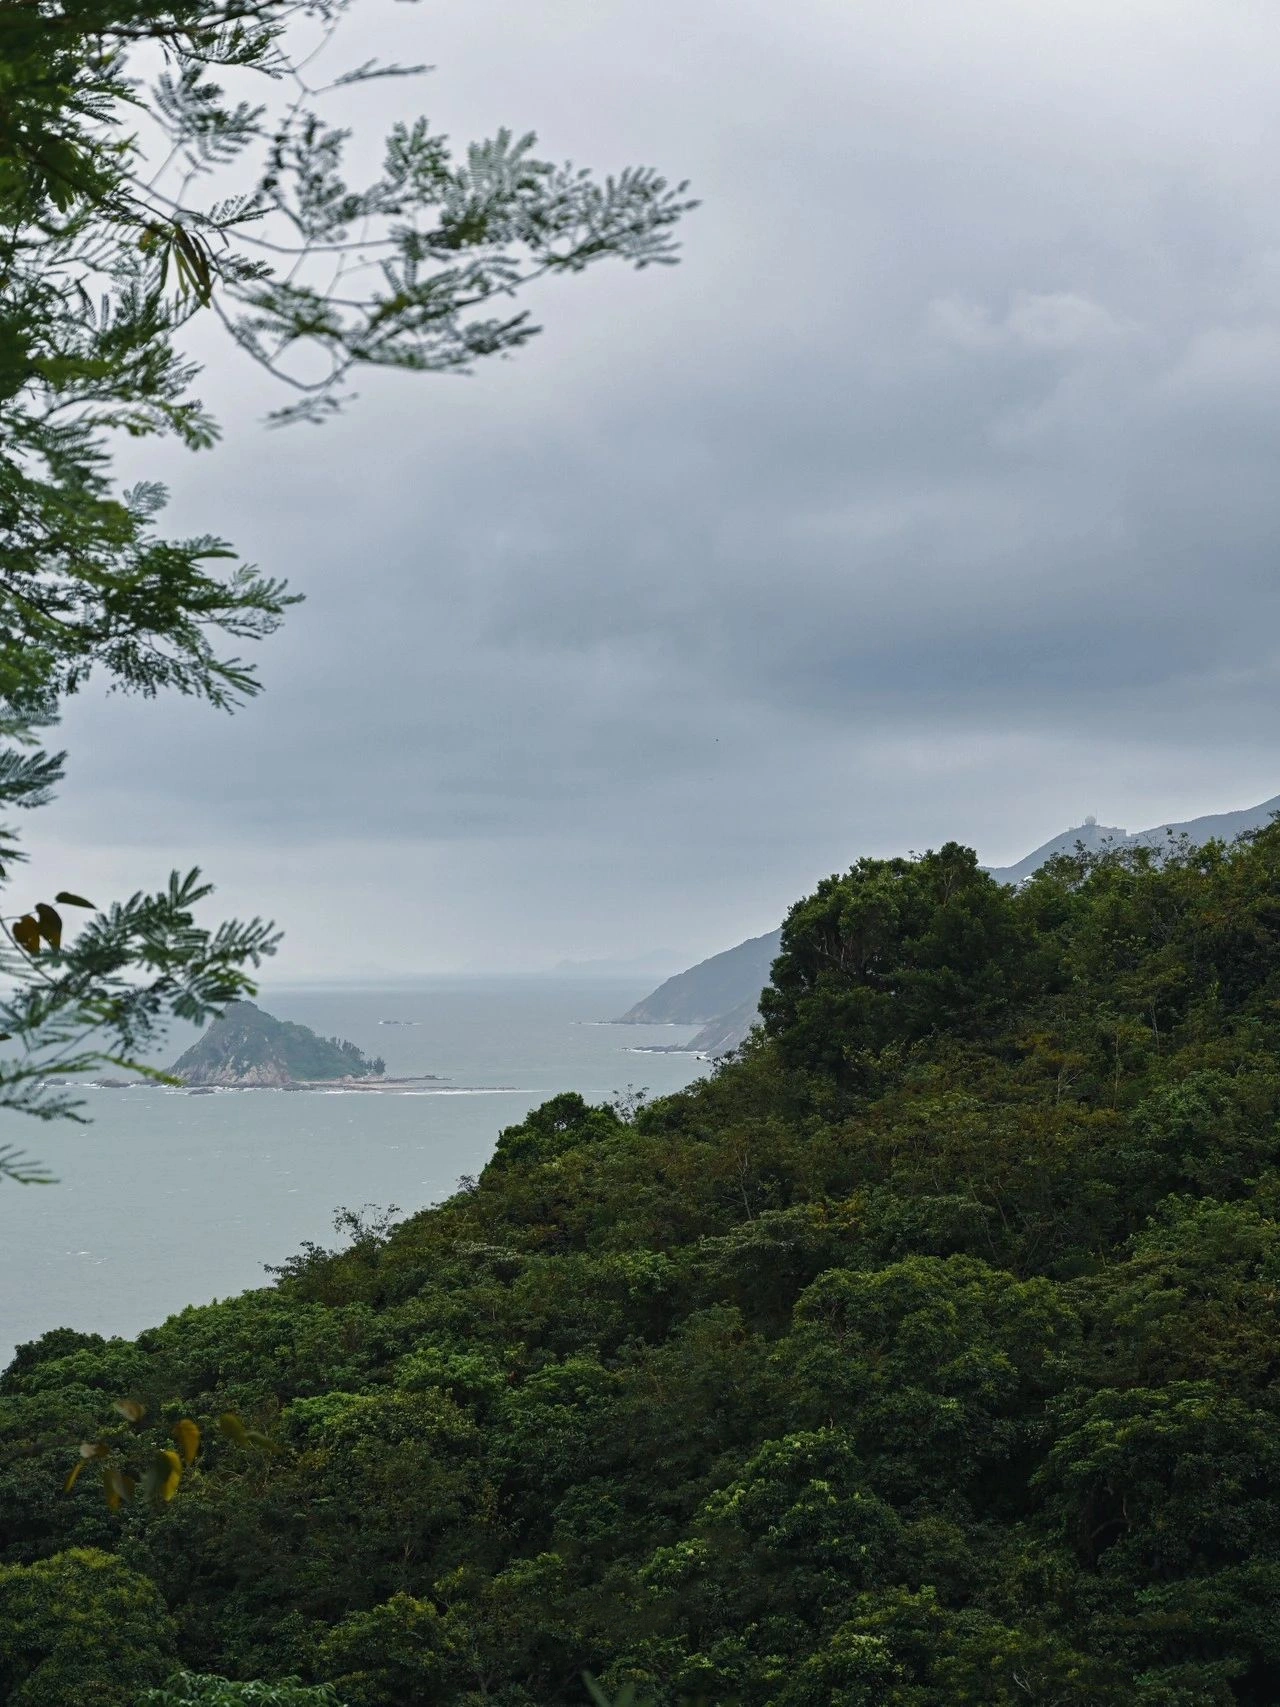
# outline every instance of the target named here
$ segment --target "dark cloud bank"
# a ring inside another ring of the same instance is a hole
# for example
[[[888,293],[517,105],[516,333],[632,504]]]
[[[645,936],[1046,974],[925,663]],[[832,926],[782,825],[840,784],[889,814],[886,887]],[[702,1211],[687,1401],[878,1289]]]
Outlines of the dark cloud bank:
[[[547,333],[519,358],[463,380],[372,382],[344,419],[321,432],[264,433],[262,385],[220,352],[207,387],[229,430],[224,448],[202,460],[132,452],[129,466],[172,482],[174,525],[218,529],[307,592],[308,603],[260,658],[270,692],[235,720],[85,698],[68,719],[72,780],[34,847],[78,882],[134,887],[174,860],[204,859],[235,906],[272,912],[289,926],[288,975],[540,964],[668,946],[688,960],[770,925],[813,878],[856,857],[962,837],[1002,864],[1088,811],[1125,824],[1189,817],[1274,795],[1280,516],[1280,112],[1272,98],[1280,19],[1246,6],[951,6],[575,4],[519,17],[497,3],[380,11],[372,47],[440,65],[416,96],[456,136],[528,121],[549,149],[606,167],[638,159],[691,178],[705,205],[688,223],[683,267],[637,277],[618,270],[549,288],[536,304]]]

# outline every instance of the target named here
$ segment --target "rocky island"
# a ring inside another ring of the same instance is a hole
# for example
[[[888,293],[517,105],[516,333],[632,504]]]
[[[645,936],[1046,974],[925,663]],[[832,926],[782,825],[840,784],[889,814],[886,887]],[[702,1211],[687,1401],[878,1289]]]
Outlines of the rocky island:
[[[193,1088],[304,1088],[335,1084],[372,1089],[408,1084],[407,1080],[386,1081],[384,1060],[367,1058],[355,1043],[335,1037],[323,1038],[304,1025],[275,1018],[248,1001],[233,1002],[194,1045],[184,1052],[168,1070],[170,1076]]]

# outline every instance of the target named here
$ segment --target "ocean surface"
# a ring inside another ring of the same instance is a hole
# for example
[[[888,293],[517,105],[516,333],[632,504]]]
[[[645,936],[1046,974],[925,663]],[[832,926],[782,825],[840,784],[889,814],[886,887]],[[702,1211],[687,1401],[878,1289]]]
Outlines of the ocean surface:
[[[349,1039],[386,1061],[388,1075],[436,1074],[441,1082],[405,1093],[228,1091],[199,1095],[167,1088],[85,1089],[87,1126],[40,1122],[0,1112],[0,1141],[14,1142],[52,1168],[58,1184],[21,1187],[0,1182],[0,1368],[18,1345],[56,1326],[128,1336],[184,1307],[265,1283],[264,1265],[282,1262],[308,1240],[336,1245],[331,1219],[337,1207],[392,1206],[409,1213],[452,1194],[460,1176],[481,1171],[500,1132],[554,1093],[572,1089],[597,1102],[645,1089],[653,1096],[676,1090],[709,1068],[689,1053],[643,1053],[644,1046],[686,1042],[696,1029],[603,1024],[646,994],[649,986],[621,980],[442,980],[399,989],[263,989],[257,1003],[271,1014]],[[199,1033],[175,1030],[157,1065],[173,1059]]]

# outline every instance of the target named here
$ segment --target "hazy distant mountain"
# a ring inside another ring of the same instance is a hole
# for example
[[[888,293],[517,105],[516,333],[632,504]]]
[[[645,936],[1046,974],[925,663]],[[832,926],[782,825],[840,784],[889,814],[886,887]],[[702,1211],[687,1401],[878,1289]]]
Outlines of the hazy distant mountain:
[[[759,995],[769,981],[772,962],[780,950],[780,929],[723,952],[671,978],[622,1016],[624,1023],[696,1023],[704,1028],[684,1047],[714,1056],[726,1054],[744,1042],[757,1018]],[[1155,847],[1184,835],[1197,845],[1215,839],[1231,841],[1245,831],[1265,826],[1280,809],[1280,795],[1253,807],[1129,833],[1122,827],[1100,825],[1093,819],[1062,832],[1010,867],[986,869],[1002,883],[1018,884],[1057,854],[1073,852],[1078,842],[1091,852],[1110,846],[1147,844]]]
[[[1121,845],[1129,839],[1127,830],[1120,827],[1099,825],[1094,819],[1087,819],[1083,824],[1063,831],[1013,865],[1005,868],[987,868],[992,876],[1007,884],[1017,884],[1030,876],[1050,859],[1062,854],[1073,852],[1078,842],[1090,851],[1098,851],[1108,845]]]
[[[1141,845],[1158,846],[1184,835],[1197,846],[1216,839],[1230,842],[1246,831],[1264,827],[1280,809],[1280,795],[1256,806],[1231,812],[1206,816],[1192,820],[1154,826],[1131,834],[1122,828],[1101,826],[1093,820],[1063,832],[1015,864],[1005,868],[988,868],[993,876],[1005,883],[1020,883],[1054,855],[1072,852],[1078,840],[1092,852],[1104,846]]]
[[[355,1044],[336,1038],[322,1038],[306,1026],[276,1019],[246,1000],[231,1003],[195,1044],[182,1054],[168,1072],[191,1086],[282,1087],[300,1082],[363,1078],[383,1073],[382,1060],[369,1061]]]
[[[612,957],[588,959],[561,959],[551,971],[556,977],[649,978],[668,975],[673,966],[678,966],[682,957],[668,950],[659,950],[637,956],[620,958]]]
[[[769,981],[770,970],[779,950],[781,929],[742,943],[666,980],[652,993],[621,1016],[621,1023],[662,1023],[702,1024],[719,1019],[745,1001],[758,1001],[759,993]]]

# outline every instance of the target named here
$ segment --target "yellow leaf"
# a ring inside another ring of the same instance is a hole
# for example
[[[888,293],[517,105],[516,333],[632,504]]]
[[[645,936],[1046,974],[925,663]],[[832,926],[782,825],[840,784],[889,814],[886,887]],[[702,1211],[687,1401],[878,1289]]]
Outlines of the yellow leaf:
[[[193,1463],[200,1447],[201,1432],[197,1424],[189,1418],[182,1418],[174,1426],[172,1432],[184,1463],[189,1466]]]
[[[15,941],[30,955],[34,956],[40,952],[41,936],[39,925],[35,917],[30,914],[25,914],[12,924],[11,933]]]
[[[107,1444],[99,1442],[82,1442],[79,1447],[80,1462],[75,1465],[64,1482],[64,1492],[69,1492],[73,1489],[81,1474],[89,1462],[106,1458],[111,1450]]]
[[[146,1407],[137,1401],[130,1399],[118,1399],[113,1402],[113,1408],[130,1422],[137,1423],[146,1415]]]
[[[102,1473],[105,1497],[108,1508],[116,1512],[127,1501],[132,1499],[136,1485],[134,1478],[128,1475],[115,1466],[105,1466]]]
[[[147,1496],[157,1503],[170,1502],[178,1488],[182,1477],[182,1463],[177,1453],[168,1449],[158,1449],[153,1453],[151,1463],[143,1478],[143,1489]]]
[[[59,891],[55,896],[55,901],[60,904],[77,906],[91,910],[96,910],[95,905],[77,894],[67,891]]]
[[[55,950],[60,948],[62,929],[62,919],[54,908],[40,901],[36,907],[39,934],[47,941],[50,947]]]
[[[229,1412],[221,1414],[218,1420],[219,1431],[225,1436],[237,1444],[243,1446],[248,1444],[248,1435],[242,1420],[234,1413]]]

